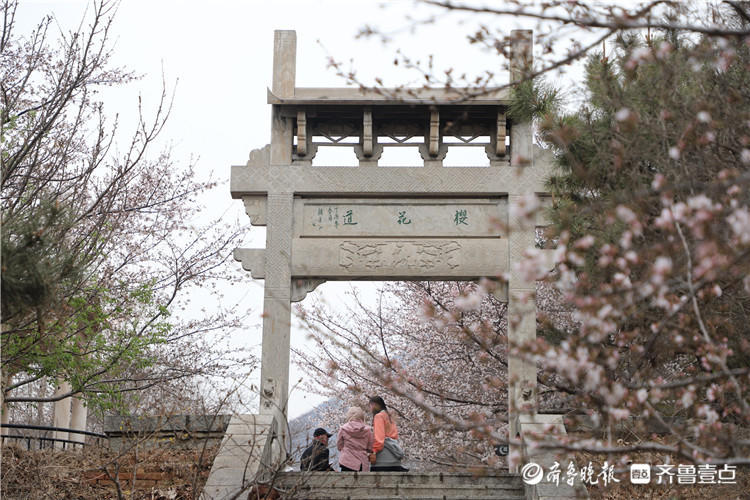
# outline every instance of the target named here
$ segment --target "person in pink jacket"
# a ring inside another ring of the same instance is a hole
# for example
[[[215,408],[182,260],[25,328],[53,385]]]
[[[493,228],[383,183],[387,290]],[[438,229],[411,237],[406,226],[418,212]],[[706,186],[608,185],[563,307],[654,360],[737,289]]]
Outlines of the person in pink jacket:
[[[370,467],[369,455],[373,452],[374,437],[372,428],[364,423],[365,415],[363,410],[358,407],[353,407],[348,410],[346,417],[347,422],[338,430],[337,446],[339,453],[339,464],[342,472],[369,471]]]

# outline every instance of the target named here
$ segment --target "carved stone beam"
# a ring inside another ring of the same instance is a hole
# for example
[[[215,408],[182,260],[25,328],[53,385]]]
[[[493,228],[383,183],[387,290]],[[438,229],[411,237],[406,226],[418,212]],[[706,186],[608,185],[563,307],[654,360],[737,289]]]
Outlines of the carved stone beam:
[[[291,302],[300,302],[306,297],[307,293],[312,292],[318,286],[327,280],[322,279],[292,279],[291,296]]]
[[[297,156],[303,157],[307,155],[307,126],[306,115],[305,111],[297,111]]]
[[[373,154],[373,128],[372,111],[366,108],[363,113],[363,139],[362,143],[363,153],[364,156],[370,158]]]
[[[241,262],[244,270],[251,272],[251,277],[254,279],[265,279],[265,249],[258,249],[236,248],[233,253],[234,260]]]

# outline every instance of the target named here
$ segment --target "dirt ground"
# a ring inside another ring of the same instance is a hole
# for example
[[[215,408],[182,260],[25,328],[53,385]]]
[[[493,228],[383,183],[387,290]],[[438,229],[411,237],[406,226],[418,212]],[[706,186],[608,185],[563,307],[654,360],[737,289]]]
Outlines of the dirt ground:
[[[206,481],[216,450],[180,450],[156,448],[141,450],[120,454],[112,450],[92,447],[77,451],[72,450],[58,451],[28,451],[15,445],[4,445],[1,451],[2,464],[0,486],[0,497],[9,500],[87,500],[91,499],[166,500],[194,500]]]

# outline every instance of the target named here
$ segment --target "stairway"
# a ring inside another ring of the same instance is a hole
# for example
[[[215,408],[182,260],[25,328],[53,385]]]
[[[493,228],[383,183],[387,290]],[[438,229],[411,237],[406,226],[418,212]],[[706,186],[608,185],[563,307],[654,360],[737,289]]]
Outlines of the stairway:
[[[376,500],[416,499],[423,500],[455,499],[470,500],[475,499],[524,500],[524,488],[519,476],[512,474],[495,474],[488,476],[476,476],[469,473],[422,473],[418,472],[400,473],[370,472],[350,473],[328,472],[287,472],[279,475],[273,484],[280,497],[285,499]]]

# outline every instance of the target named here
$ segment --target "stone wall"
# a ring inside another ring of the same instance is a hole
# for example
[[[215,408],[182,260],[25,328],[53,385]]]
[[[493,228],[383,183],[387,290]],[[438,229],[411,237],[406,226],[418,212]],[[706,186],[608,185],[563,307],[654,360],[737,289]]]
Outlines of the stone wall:
[[[0,476],[0,489],[3,499],[116,499],[118,486],[127,499],[176,500],[197,500],[204,486],[217,451],[216,447],[206,448],[175,449],[163,447],[145,447],[121,452],[104,447],[90,446],[75,450],[28,450],[16,444],[1,447],[3,472]]]
[[[99,471],[88,471],[83,474],[84,480],[91,484],[95,484],[109,489],[114,488],[114,477],[118,480],[122,488],[130,490],[132,485],[134,490],[140,490],[152,488],[165,489],[173,488],[186,480],[193,479],[187,475],[193,471],[184,472],[172,470],[162,470],[161,466],[149,465],[151,466],[139,467],[135,469],[127,468],[122,469],[115,475],[110,476],[103,472]],[[203,482],[208,476],[208,470],[205,470],[200,473]]]
[[[214,447],[220,444],[230,420],[231,415],[171,415],[167,416],[136,417],[132,416],[113,416],[105,417],[104,424],[104,433],[108,436],[111,449],[126,449],[130,447],[165,447],[183,449],[210,447]]]

